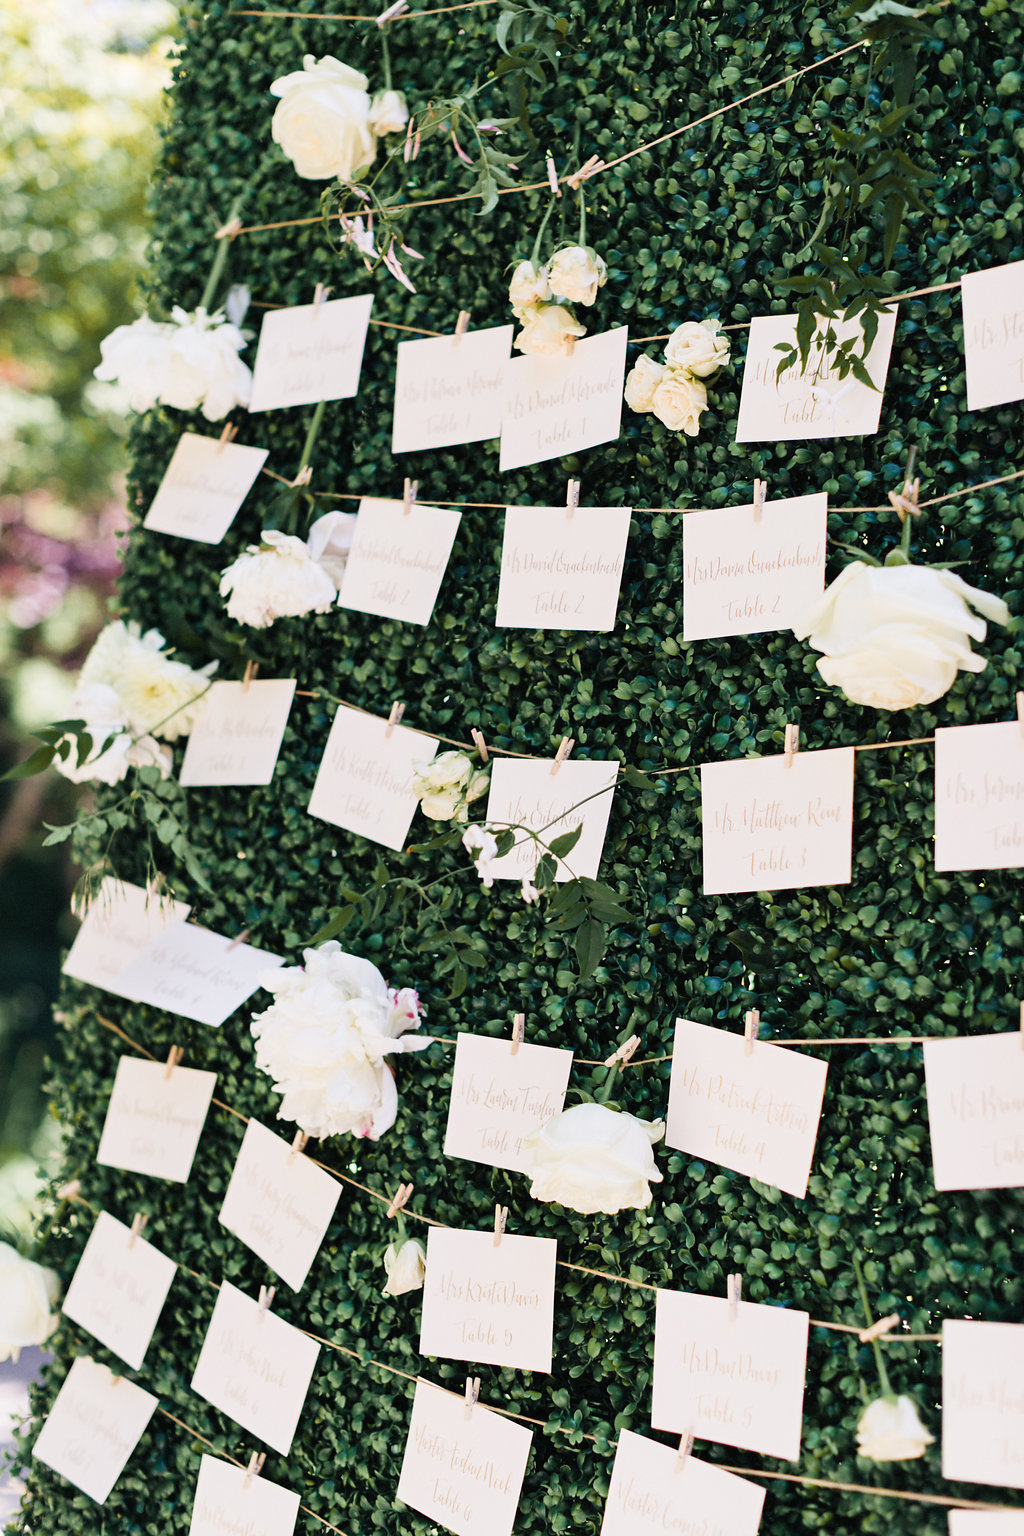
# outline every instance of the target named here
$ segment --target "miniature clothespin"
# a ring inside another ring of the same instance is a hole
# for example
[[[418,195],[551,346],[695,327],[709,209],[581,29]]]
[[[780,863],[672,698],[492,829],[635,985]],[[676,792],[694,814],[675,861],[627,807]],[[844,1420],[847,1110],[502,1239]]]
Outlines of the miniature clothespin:
[[[518,1053],[519,1046],[523,1043],[525,1034],[525,1013],[515,1013],[513,1022],[511,1055],[514,1056]]]
[[[460,310],[458,315],[454,333],[454,344],[457,346],[461,337],[466,333],[469,327],[470,317],[470,312],[465,310]]]
[[[215,231],[214,237],[216,240],[227,239],[232,241],[242,229],[243,225],[240,217],[236,216]]]
[[[293,1164],[296,1158],[303,1153],[309,1139],[307,1134],[300,1130],[296,1134],[293,1140],[288,1161],[289,1167]]]
[[[567,516],[571,521],[574,511],[578,508],[579,502],[580,482],[570,477],[567,487],[566,500]]]
[[[727,1297],[729,1308],[729,1320],[733,1323],[737,1321],[742,1294],[742,1276],[738,1274],[729,1274],[727,1278]]]
[[[894,1313],[877,1321],[869,1327],[862,1330],[858,1333],[858,1338],[861,1343],[870,1342],[890,1332],[900,1321],[899,1315]]]
[[[581,184],[605,168],[605,163],[598,155],[593,154],[573,173],[567,179],[568,183],[574,190],[578,190]]]
[[[480,756],[482,762],[485,764],[489,761],[489,753],[483,733],[479,729],[475,727],[471,729],[471,735],[474,745]]]
[[[252,659],[248,659],[242,681],[243,692],[247,693],[252,682],[258,673],[258,665]]]
[[[247,940],[250,936],[250,929],[243,929],[238,936],[229,943],[226,953],[230,953],[236,948]]]
[[[376,26],[382,29],[390,21],[396,18],[408,10],[408,0],[396,0],[393,4],[383,11],[376,19]]]
[[[394,729],[400,722],[404,714],[404,704],[397,701],[392,704],[389,714],[385,734],[385,739],[390,739]]]
[[[78,1179],[74,1179],[58,1187],[56,1194],[56,1199],[63,1201],[74,1201],[78,1199],[81,1194],[81,1181]]]
[[[745,1042],[744,1053],[747,1057],[752,1054],[754,1045],[759,1036],[760,1018],[759,1010],[750,1010],[745,1014],[744,1031],[744,1038]]]
[[[314,312],[317,313],[329,294],[332,292],[332,288],[324,285],[322,282],[318,282],[315,287],[313,303]]]
[[[182,1047],[175,1045],[171,1045],[168,1055],[165,1070],[165,1080],[170,1080],[174,1068],[181,1062],[184,1053]]]
[[[136,1240],[143,1232],[148,1222],[148,1215],[140,1213],[136,1213],[132,1221],[128,1243],[128,1248],[133,1249]]]
[[[889,502],[897,513],[902,525],[907,515],[918,516],[922,513],[919,505],[920,485],[920,477],[911,478],[916,457],[916,447],[912,445],[909,451],[902,492],[889,491],[888,496]]]
[[[261,1284],[260,1288],[258,1305],[259,1309],[259,1321],[262,1321],[265,1315],[272,1305],[276,1292],[276,1287],[267,1287]]]
[[[243,1485],[243,1491],[248,1490],[254,1478],[258,1478],[265,1463],[266,1453],[259,1453],[253,1452],[250,1457]]]
[[[574,352],[577,338],[571,334],[564,337],[564,346],[567,357],[571,357]]]
[[[753,508],[755,524],[760,522],[764,510],[767,488],[766,483],[755,477],[753,489]]]
[[[400,1183],[398,1189],[392,1198],[386,1213],[387,1218],[392,1219],[407,1203],[413,1192],[414,1187],[412,1183],[404,1184]]]
[[[555,775],[562,764],[570,754],[575,744],[573,739],[563,736],[561,739],[551,770],[551,776]]]
[[[694,1437],[691,1432],[685,1432],[681,1437],[675,1464],[675,1473],[682,1472],[693,1447]]]
[[[495,1206],[493,1247],[499,1247],[506,1228],[508,1212],[508,1208],[499,1204]]]
[[[553,196],[561,197],[561,189],[559,183],[553,156],[549,150],[545,157],[546,170],[549,185]]]
[[[404,482],[403,497],[403,515],[409,515],[417,497],[418,489],[418,482],[407,478]]]
[[[216,454],[220,454],[225,446],[233,441],[238,432],[238,427],[229,421],[226,421],[219,438]]]
[[[799,749],[799,726],[788,722],[785,727],[784,747],[785,765],[787,769],[792,768],[793,757]]]
[[[611,1056],[605,1060],[604,1065],[608,1069],[617,1064],[626,1065],[638,1049],[640,1042],[639,1036],[632,1035],[613,1052]]]
[[[472,1417],[472,1410],[479,1398],[480,1378],[469,1377],[466,1381],[464,1414],[467,1421]]]

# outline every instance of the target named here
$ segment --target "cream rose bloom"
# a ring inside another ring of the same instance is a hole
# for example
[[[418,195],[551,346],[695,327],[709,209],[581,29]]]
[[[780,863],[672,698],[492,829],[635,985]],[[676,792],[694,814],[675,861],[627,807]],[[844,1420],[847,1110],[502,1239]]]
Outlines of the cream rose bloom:
[[[613,1214],[625,1208],[645,1208],[651,1201],[650,1184],[664,1178],[655,1163],[651,1146],[664,1136],[664,1122],[647,1122],[597,1103],[583,1103],[562,1112],[523,1140],[522,1147],[532,1181],[531,1194],[535,1199],[559,1203],[582,1214]]]
[[[201,409],[206,420],[219,421],[237,405],[247,405],[251,396],[252,374],[238,354],[248,344],[241,330],[226,319],[221,311],[209,316],[201,307],[191,314],[176,306],[171,323],[155,322],[145,315],[128,326],[117,327],[101,344],[101,362],[94,375],[103,382],[117,382],[127,390],[131,407],[140,412],[159,403],[182,410]]]
[[[59,1280],[55,1272],[23,1257],[9,1244],[0,1241],[0,1363],[9,1359],[17,1362],[23,1348],[44,1344],[58,1327],[59,1317],[53,1310],[60,1294]]]
[[[370,120],[371,107],[367,77],[328,55],[318,60],[313,55],[305,55],[302,69],[275,80],[269,90],[280,99],[272,121],[272,137],[292,162],[300,178],[351,182],[356,171],[372,162],[376,152],[376,139]]]
[[[382,1294],[396,1296],[422,1288],[425,1274],[426,1262],[426,1252],[419,1240],[409,1239],[399,1244],[391,1243],[385,1252],[383,1260],[387,1278]]]
[[[489,775],[478,770],[465,752],[449,751],[440,754],[428,762],[413,764],[413,789],[418,798],[424,815],[433,820],[465,822],[468,818],[468,803],[486,792],[489,782]]]
[[[196,670],[166,653],[164,636],[155,628],[142,633],[139,624],[117,620],[103,628],[82,668],[76,693],[101,684],[115,691],[127,729],[137,736],[152,733],[172,742],[191,730],[201,710],[216,662]]]
[[[972,607],[994,622],[1008,623],[1010,613],[1004,601],[968,585],[953,572],[906,564],[876,568],[856,560],[848,564],[823,595],[793,628],[794,634],[825,654],[816,664],[824,682],[840,688],[851,702],[884,709],[900,709],[933,702],[949,691],[959,670],[982,672],[988,662],[971,651],[970,640],[986,638],[986,623],[972,612]]]
[[[718,318],[709,318],[699,322],[684,322],[673,331],[665,348],[666,361],[671,367],[685,369],[695,376],[702,378],[710,376],[730,360],[730,340],[722,331]]]
[[[375,93],[370,104],[369,126],[372,133],[378,137],[399,132],[407,126],[409,115],[405,95],[390,89]]]
[[[625,383],[624,398],[627,405],[637,413],[650,413],[653,409],[654,395],[657,388],[668,375],[666,366],[655,361],[646,355],[640,355],[627,377]]]
[[[869,1404],[860,1417],[857,1429],[858,1454],[875,1461],[889,1461],[915,1459],[921,1457],[934,1438],[920,1421],[916,1405],[910,1397],[902,1395],[882,1397]]]
[[[670,430],[683,432],[689,436],[697,436],[701,416],[707,407],[707,394],[705,386],[687,372],[669,367],[665,376],[654,389],[651,401],[651,409],[656,416]]]
[[[509,299],[514,315],[521,321],[525,320],[527,312],[551,299],[551,290],[548,278],[548,272],[545,266],[535,267],[531,260],[523,260],[518,263],[514,270],[509,286]]]
[[[563,300],[590,306],[596,301],[597,290],[607,282],[607,269],[604,260],[593,250],[577,245],[557,250],[548,262],[548,276],[552,293]]]
[[[523,328],[515,340],[514,347],[525,354],[548,356],[565,356],[569,338],[578,339],[586,334],[586,328],[580,324],[567,308],[556,304],[543,304],[522,314]]]
[[[306,541],[276,530],[263,530],[259,546],[250,545],[221,575],[220,595],[227,598],[227,614],[237,622],[256,628],[267,627],[282,617],[298,617],[310,612],[327,613],[335,603],[338,587],[328,569],[314,558]]]

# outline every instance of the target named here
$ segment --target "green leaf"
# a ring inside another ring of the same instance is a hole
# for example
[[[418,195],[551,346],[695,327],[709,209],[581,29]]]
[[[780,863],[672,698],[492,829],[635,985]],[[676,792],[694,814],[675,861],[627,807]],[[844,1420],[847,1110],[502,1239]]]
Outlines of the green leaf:
[[[327,923],[320,929],[307,941],[310,946],[316,946],[335,938],[349,925],[353,918],[357,909],[353,903],[340,908],[333,912]]]
[[[516,831],[510,828],[500,830],[495,835],[497,850],[497,856],[502,857],[510,852],[516,841]]]
[[[595,919],[589,919],[580,926],[577,933],[574,948],[580,971],[580,982],[586,981],[592,976],[604,955],[606,946],[606,936],[603,924]]]
[[[51,846],[65,842],[71,837],[75,830],[75,823],[59,826],[52,826],[44,822],[49,834],[43,841],[43,847]]]
[[[550,852],[556,859],[563,859],[577,844],[582,834],[583,826],[582,820],[575,828],[552,839],[548,846]]]
[[[0,782],[27,778],[42,772],[50,766],[55,756],[55,749],[53,745],[42,744],[33,751],[29,757],[16,765],[0,776]]]

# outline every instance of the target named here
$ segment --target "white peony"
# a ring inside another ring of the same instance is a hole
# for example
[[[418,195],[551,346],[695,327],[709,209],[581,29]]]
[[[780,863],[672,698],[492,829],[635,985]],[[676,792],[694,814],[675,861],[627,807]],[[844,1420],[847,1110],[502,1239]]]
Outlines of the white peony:
[[[173,741],[191,730],[201,710],[216,662],[196,670],[165,652],[165,637],[155,628],[142,633],[138,623],[118,620],[104,627],[84,663],[72,703],[73,707],[83,690],[102,685],[115,691],[124,722],[135,737],[152,733]],[[88,719],[105,718],[99,702],[81,706],[94,711],[83,716]]]
[[[851,702],[884,709],[896,709],[934,702],[951,688],[958,670],[982,672],[988,663],[971,651],[970,639],[985,639],[987,625],[971,611],[972,607],[994,622],[1006,623],[1010,615],[1005,601],[968,585],[953,572],[909,564],[875,567],[856,561],[849,563],[821,597],[793,627],[794,634],[825,654],[816,664],[824,682],[840,688]]]
[[[921,1423],[915,1403],[907,1395],[882,1397],[867,1405],[859,1420],[857,1430],[858,1454],[875,1461],[909,1460],[921,1457],[934,1438]]]
[[[96,379],[106,382],[117,382],[127,393],[131,409],[138,411],[148,410],[158,401],[166,373],[172,327],[168,323],[155,321],[144,315],[129,324],[118,327],[100,342],[101,361],[94,371]]]
[[[730,360],[730,340],[723,332],[718,318],[709,318],[699,322],[684,322],[673,331],[665,348],[666,361],[672,367],[684,369],[697,377],[709,377]]]
[[[21,1349],[44,1344],[56,1330],[60,1318],[52,1311],[60,1294],[59,1280],[55,1272],[24,1258],[9,1244],[0,1241],[0,1362],[10,1359],[17,1363]]]
[[[375,93],[371,101],[369,117],[369,126],[372,133],[378,137],[399,132],[406,127],[409,119],[409,112],[404,94],[390,89]]]
[[[357,514],[335,510],[322,515],[313,522],[306,541],[310,556],[315,560],[339,588],[349,556],[356,529]]]
[[[370,119],[371,109],[367,77],[328,55],[318,60],[311,55],[304,56],[303,69],[276,79],[270,87],[271,94],[280,98],[272,123],[272,137],[292,162],[300,178],[351,182],[357,170],[370,164],[376,154],[376,140]]]
[[[598,289],[607,282],[607,269],[604,261],[597,253],[586,247],[575,245],[555,252],[548,264],[548,278],[552,293],[561,299],[589,306],[595,303]]]
[[[664,1178],[655,1163],[651,1146],[664,1136],[664,1122],[647,1122],[597,1103],[584,1103],[564,1111],[523,1139],[522,1148],[528,1162],[526,1170],[532,1178],[531,1195],[539,1200],[559,1203],[582,1214],[614,1213],[626,1208],[644,1209],[651,1201],[650,1184]]]
[[[420,802],[420,809],[431,820],[465,822],[468,818],[468,803],[486,792],[489,782],[489,776],[475,768],[473,761],[463,752],[450,751],[439,754],[427,763],[413,763],[413,790]]]
[[[256,628],[266,628],[278,618],[302,616],[310,612],[327,613],[335,603],[338,587],[328,569],[314,558],[306,541],[276,530],[263,530],[259,547],[251,545],[221,574],[220,595],[228,598],[226,613],[237,622]]]
[[[395,1122],[398,1101],[395,1081],[386,1059],[390,1054],[426,1048],[431,1040],[401,1038],[407,1030],[418,1029],[422,1011],[415,991],[389,989],[378,969],[366,960],[343,952],[336,941],[304,952],[305,967],[284,967],[265,976],[260,983],[275,996],[273,1005],[252,1020],[252,1033],[257,1041],[256,1065],[273,1078],[275,1090],[284,1095],[277,1117],[295,1122],[306,1134],[323,1137],[349,1133],[375,1140]]]
[[[210,316],[201,308],[191,314],[176,306],[171,323],[155,322],[145,315],[128,326],[117,327],[101,344],[101,362],[94,375],[104,382],[117,382],[128,391],[130,407],[141,412],[159,403],[183,410],[201,409],[206,420],[219,421],[237,405],[247,405],[251,395],[252,373],[238,355],[247,344],[243,333],[219,311]]]
[[[653,391],[650,410],[671,430],[684,432],[688,436],[697,436],[701,416],[707,407],[707,394],[705,386],[687,372],[669,367],[666,374]]]
[[[555,304],[543,304],[522,314],[523,328],[515,339],[514,347],[525,354],[548,356],[565,356],[569,339],[578,339],[586,334],[585,327],[578,322],[570,310]]]
[[[475,824],[468,827],[461,840],[463,845],[474,859],[475,867],[484,887],[491,888],[495,882],[491,867],[497,858],[497,841],[493,834],[486,828]]]
[[[426,1254],[424,1247],[418,1240],[409,1239],[398,1245],[392,1243],[385,1252],[383,1260],[387,1278],[382,1294],[395,1296],[422,1288],[425,1274]]]
[[[524,320],[528,311],[551,298],[551,291],[548,279],[548,272],[545,266],[535,267],[531,260],[522,260],[515,267],[509,286],[509,299],[514,314],[519,320]]]
[[[159,744],[152,735],[132,736],[115,691],[102,683],[76,689],[71,702],[71,718],[84,720],[92,739],[92,746],[84,760],[79,761],[77,739],[69,738],[71,750],[65,758],[56,757],[53,764],[63,776],[76,783],[88,782],[119,783],[125,778],[130,767],[156,766],[164,780],[170,776],[173,760],[170,748]]]
[[[668,370],[665,365],[658,363],[646,355],[640,355],[625,380],[624,398],[627,405],[637,413],[648,413],[652,411],[655,391],[668,374]]]

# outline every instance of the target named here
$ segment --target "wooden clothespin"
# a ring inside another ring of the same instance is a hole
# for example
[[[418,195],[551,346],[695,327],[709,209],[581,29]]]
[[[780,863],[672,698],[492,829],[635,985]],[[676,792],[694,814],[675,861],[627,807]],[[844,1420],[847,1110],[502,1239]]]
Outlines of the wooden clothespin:
[[[578,190],[581,184],[605,168],[605,162],[597,155],[593,153],[572,175],[567,178],[569,184],[574,190]]]
[[[888,495],[889,502],[896,511],[902,524],[907,516],[918,516],[922,513],[919,505],[920,489],[920,476],[912,478],[916,455],[916,446],[912,445],[909,450],[907,464],[901,493],[890,491]]]
[[[564,341],[564,346],[567,357],[571,357],[574,352],[577,338],[570,334],[565,336]]]
[[[469,327],[470,317],[470,312],[465,310],[460,310],[458,315],[454,333],[454,344],[457,346],[461,337],[466,333]]]
[[[254,1478],[258,1478],[265,1463],[267,1453],[259,1453],[253,1452],[249,1460],[243,1485],[243,1491],[248,1490]]]
[[[243,929],[236,938],[231,941],[228,946],[227,953],[231,953],[237,947],[247,941],[250,936],[250,929]]]
[[[767,488],[765,482],[755,477],[753,489],[753,511],[755,524],[760,523],[764,508]]]
[[[605,1061],[604,1066],[609,1069],[616,1064],[626,1065],[635,1053],[639,1046],[640,1040],[638,1036],[632,1035],[610,1055]]]
[[[321,306],[332,291],[331,287],[326,286],[321,282],[317,282],[315,287],[313,303],[314,312],[318,313]]]
[[[469,1377],[466,1383],[464,1413],[466,1421],[471,1420],[473,1408],[479,1398],[480,1378]]]
[[[169,1051],[165,1068],[165,1081],[169,1081],[172,1075],[174,1068],[181,1062],[184,1053],[182,1047],[176,1045],[172,1045]]]
[[[251,659],[247,660],[245,671],[242,680],[243,693],[248,693],[251,684],[258,673],[258,664]]]
[[[799,726],[788,722],[785,727],[784,747],[785,767],[789,770],[792,766],[793,758],[799,749]]]
[[[407,516],[409,515],[416,500],[418,491],[418,482],[406,478],[404,482],[403,497],[403,515]]]
[[[148,1222],[148,1215],[140,1213],[136,1213],[133,1218],[130,1230],[130,1234],[128,1242],[128,1248],[132,1249],[137,1239],[143,1232]]]
[[[301,1130],[298,1130],[293,1140],[287,1165],[291,1166],[295,1161],[297,1157],[303,1153],[309,1140],[309,1136]]]
[[[881,1319],[858,1333],[858,1338],[861,1343],[870,1342],[888,1333],[900,1322],[899,1314],[893,1313]]]
[[[392,705],[389,714],[385,734],[385,739],[390,739],[394,729],[400,722],[404,714],[404,703],[396,701]]]
[[[216,240],[227,239],[231,241],[236,237],[243,227],[241,218],[236,216],[215,231],[214,237]]]
[[[681,1437],[675,1465],[675,1473],[680,1473],[684,1470],[687,1460],[692,1450],[694,1439],[693,1433],[685,1432]]]
[[[218,445],[215,451],[219,456],[225,446],[233,441],[237,435],[238,431],[238,427],[229,421],[226,421],[218,440]]]
[[[259,1321],[262,1321],[273,1302],[276,1292],[276,1287],[267,1287],[261,1284],[260,1288],[258,1305],[259,1309]]]
[[[74,1179],[58,1187],[56,1194],[56,1199],[62,1201],[68,1201],[72,1202],[78,1199],[81,1194],[81,1181],[78,1179]]]
[[[548,181],[553,197],[561,197],[561,190],[552,153],[548,151],[545,157],[545,162]]]
[[[748,1011],[745,1015],[744,1030],[745,1047],[744,1052],[745,1056],[750,1056],[753,1051],[754,1045],[758,1038],[760,1025],[760,1013],[757,1009]]]
[[[514,1056],[518,1053],[519,1046],[523,1043],[525,1034],[525,1013],[515,1013],[513,1022],[511,1055]]]
[[[301,488],[308,486],[311,481],[313,471],[311,465],[306,465],[300,471],[294,479],[287,484],[292,488]]]
[[[408,10],[408,0],[396,0],[393,4],[383,11],[376,19],[376,26],[382,29],[390,21],[398,17]]]
[[[506,1228],[508,1212],[508,1208],[497,1204],[495,1207],[493,1247],[499,1247]]]
[[[580,482],[570,477],[567,487],[566,500],[567,516],[570,521],[579,504]]]
[[[573,739],[563,735],[561,739],[551,770],[551,776],[555,775],[562,764],[569,756],[575,744]]]
[[[407,1203],[413,1192],[414,1187],[412,1183],[404,1184],[400,1183],[398,1188],[389,1205],[386,1212],[387,1218],[392,1219]]]
[[[729,1321],[734,1324],[738,1319],[739,1310],[742,1294],[742,1276],[738,1274],[729,1274],[727,1278],[727,1297],[729,1308]]]
[[[471,729],[471,735],[474,745],[480,756],[482,762],[485,764],[489,761],[489,753],[483,733],[479,729],[475,727]]]

